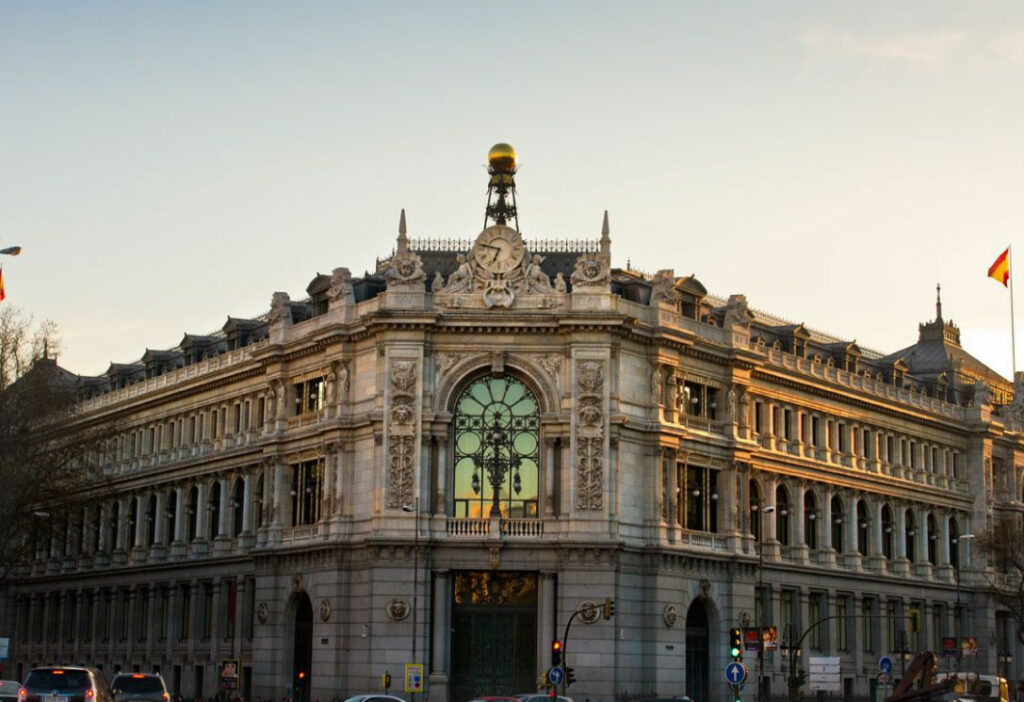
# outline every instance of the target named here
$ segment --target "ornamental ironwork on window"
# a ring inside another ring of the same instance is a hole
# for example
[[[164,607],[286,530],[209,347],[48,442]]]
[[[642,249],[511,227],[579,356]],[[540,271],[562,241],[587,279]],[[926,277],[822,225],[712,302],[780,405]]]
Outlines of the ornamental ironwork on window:
[[[539,470],[540,420],[537,400],[532,391],[518,379],[508,376],[482,378],[472,383],[459,397],[455,411],[454,482],[454,517],[486,518],[495,510],[505,518],[537,517]]]

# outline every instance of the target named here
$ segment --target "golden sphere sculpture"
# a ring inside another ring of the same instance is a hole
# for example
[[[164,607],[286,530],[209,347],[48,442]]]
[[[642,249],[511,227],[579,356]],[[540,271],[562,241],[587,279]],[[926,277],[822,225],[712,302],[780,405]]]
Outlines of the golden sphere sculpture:
[[[510,145],[506,143],[499,143],[490,148],[488,155],[488,160],[490,168],[493,172],[500,173],[514,173],[516,168],[516,157],[514,148]]]

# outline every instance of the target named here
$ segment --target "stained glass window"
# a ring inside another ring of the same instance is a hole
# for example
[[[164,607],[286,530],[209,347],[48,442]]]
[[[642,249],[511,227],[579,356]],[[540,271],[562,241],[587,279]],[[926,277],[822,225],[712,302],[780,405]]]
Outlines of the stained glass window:
[[[526,385],[512,376],[482,378],[472,383],[458,398],[455,415],[454,478],[454,517],[489,517],[493,506],[497,504],[503,517],[537,517],[539,471],[540,419],[536,397]]]

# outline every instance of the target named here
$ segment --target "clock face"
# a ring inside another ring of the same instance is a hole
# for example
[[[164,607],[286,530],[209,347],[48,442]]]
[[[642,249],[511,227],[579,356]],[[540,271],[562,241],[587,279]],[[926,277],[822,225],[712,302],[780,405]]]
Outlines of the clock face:
[[[513,229],[507,226],[497,225],[484,230],[479,236],[473,248],[472,254],[475,264],[493,273],[507,273],[521,264],[525,251],[520,235]]]

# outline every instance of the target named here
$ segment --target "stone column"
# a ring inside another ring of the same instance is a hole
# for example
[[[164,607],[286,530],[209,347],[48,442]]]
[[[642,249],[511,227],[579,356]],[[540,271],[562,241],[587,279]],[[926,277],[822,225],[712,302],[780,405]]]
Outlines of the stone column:
[[[157,490],[155,493],[155,505],[153,517],[153,541],[156,546],[162,548],[165,538],[164,532],[165,530],[165,517],[164,513],[165,509],[165,494],[164,490]]]
[[[844,551],[845,561],[849,567],[860,567],[861,561],[861,556],[858,549],[858,534],[860,527],[857,517],[857,512],[856,508],[858,496],[852,492],[845,496],[846,510],[844,536],[847,542]]]
[[[825,487],[822,493],[822,506],[820,518],[821,523],[820,528],[820,542],[822,550],[827,553],[834,548],[832,541],[832,530],[834,519],[832,512],[832,492],[831,488]]]
[[[451,600],[451,580],[449,574],[445,572],[433,573],[433,613],[431,619],[433,629],[429,678],[429,683],[432,690],[442,691],[447,689],[449,679],[448,652],[450,648],[451,630],[449,623],[449,604]],[[553,593],[550,575],[541,574],[539,586],[539,604],[538,650],[547,651],[548,643],[543,643],[543,650],[540,647],[548,631],[547,626],[548,607],[552,609],[550,616],[554,622]],[[444,696],[431,693],[434,698]]]
[[[793,498],[791,518],[793,542],[794,546],[793,554],[797,561],[808,561],[809,551],[805,530],[805,486],[801,480],[793,484],[791,491]]]
[[[228,517],[230,512],[231,500],[231,492],[229,482],[227,477],[222,477],[218,480],[219,486],[219,502],[218,521],[216,534],[216,538],[221,539],[227,538],[228,528]]]
[[[907,558],[906,539],[906,533],[907,529],[906,520],[906,505],[898,502],[895,506],[894,533],[895,548],[894,551],[895,556],[894,571],[905,576],[909,571],[909,562]]]

